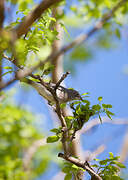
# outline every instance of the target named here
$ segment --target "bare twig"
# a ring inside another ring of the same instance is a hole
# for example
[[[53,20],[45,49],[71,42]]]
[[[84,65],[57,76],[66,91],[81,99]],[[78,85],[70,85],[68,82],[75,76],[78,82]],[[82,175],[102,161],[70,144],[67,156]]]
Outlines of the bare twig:
[[[19,25],[19,26],[14,29],[12,29],[12,31],[14,34],[15,39],[19,38],[20,37],[24,34],[26,34],[33,23],[39,18],[40,18],[40,17],[45,10],[49,8],[53,5],[59,2],[61,2],[61,0],[51,0],[53,1],[49,0],[45,1],[43,0],[35,9],[31,11]]]
[[[55,89],[57,89],[61,83],[63,80],[64,82],[64,80],[70,73],[71,72],[67,72],[64,74],[63,75],[60,79],[56,84]]]
[[[85,162],[83,162],[80,160],[70,156],[67,156],[61,153],[60,154],[59,152],[58,157],[60,157],[71,163],[75,164],[75,165],[84,169],[88,172],[93,180],[102,180],[102,178],[89,166],[91,165],[88,165],[87,161]]]

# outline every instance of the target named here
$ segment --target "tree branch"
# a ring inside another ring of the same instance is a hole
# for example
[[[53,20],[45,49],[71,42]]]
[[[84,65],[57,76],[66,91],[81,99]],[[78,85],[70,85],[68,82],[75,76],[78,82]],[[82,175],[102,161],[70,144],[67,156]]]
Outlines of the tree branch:
[[[92,180],[102,180],[102,178],[97,174],[96,173],[91,167],[86,160],[86,162],[84,162],[80,161],[80,160],[70,156],[67,156],[61,153],[60,154],[59,152],[58,157],[60,157],[71,163],[75,164],[75,165],[84,169],[90,174]]]

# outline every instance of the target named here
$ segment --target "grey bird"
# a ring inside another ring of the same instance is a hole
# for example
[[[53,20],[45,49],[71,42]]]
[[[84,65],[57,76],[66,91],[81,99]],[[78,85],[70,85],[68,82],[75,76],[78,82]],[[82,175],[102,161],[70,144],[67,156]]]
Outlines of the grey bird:
[[[69,89],[59,85],[56,91],[57,98],[60,104],[61,103],[66,103],[73,100],[82,100],[82,98],[79,93],[79,92],[73,89]],[[35,88],[40,95],[47,100],[48,100],[48,102],[52,105],[56,103],[54,98],[50,91],[47,90],[46,87],[43,86],[40,82],[36,82],[26,78],[25,78],[20,81],[23,82],[24,82],[31,85],[34,89]],[[56,85],[52,83],[46,83],[50,88],[55,89],[55,87]]]

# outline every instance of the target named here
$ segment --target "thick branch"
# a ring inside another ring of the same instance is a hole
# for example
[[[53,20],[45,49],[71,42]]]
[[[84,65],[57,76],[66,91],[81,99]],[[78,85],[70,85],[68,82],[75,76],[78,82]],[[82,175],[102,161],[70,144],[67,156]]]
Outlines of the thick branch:
[[[67,156],[61,153],[60,154],[59,152],[58,157],[60,157],[71,163],[75,164],[75,165],[84,169],[90,174],[92,180],[102,180],[102,178],[97,174],[96,173],[90,166],[87,162],[83,162],[78,159],[75,158],[70,156]]]
[[[47,9],[49,8],[56,3],[61,2],[61,0],[45,0],[45,1],[43,0],[36,8],[29,13],[21,23],[22,24],[18,24],[20,25],[14,29],[13,30],[14,33],[16,33],[15,36],[16,34],[16,39],[20,37],[24,34],[26,34],[33,23],[39,18],[40,18],[41,14]]]

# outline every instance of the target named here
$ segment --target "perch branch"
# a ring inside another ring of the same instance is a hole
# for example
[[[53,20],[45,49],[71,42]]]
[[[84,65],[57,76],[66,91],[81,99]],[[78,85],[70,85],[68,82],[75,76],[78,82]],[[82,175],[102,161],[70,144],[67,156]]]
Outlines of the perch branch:
[[[60,157],[71,163],[75,164],[77,166],[82,168],[88,172],[93,180],[102,180],[102,179],[91,167],[87,161],[85,162],[83,162],[80,160],[70,156],[67,156],[61,153],[60,154],[59,152],[58,157]]]

